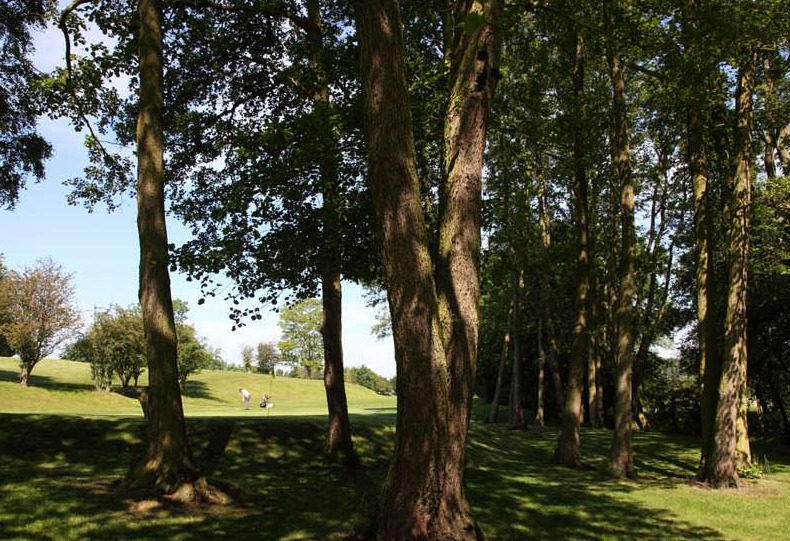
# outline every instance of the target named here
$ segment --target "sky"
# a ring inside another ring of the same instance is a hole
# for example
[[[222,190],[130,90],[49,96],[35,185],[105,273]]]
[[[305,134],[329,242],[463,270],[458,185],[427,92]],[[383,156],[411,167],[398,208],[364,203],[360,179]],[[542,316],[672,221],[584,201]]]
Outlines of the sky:
[[[53,145],[53,156],[46,164],[46,177],[41,183],[29,182],[14,210],[0,209],[0,250],[6,267],[17,270],[48,257],[63,266],[65,271],[73,275],[77,302],[86,325],[91,322],[94,309],[116,304],[127,306],[137,302],[139,251],[136,226],[136,203],[129,197],[112,214],[99,206],[91,213],[82,207],[68,205],[66,197],[70,190],[62,184],[67,179],[79,176],[87,163],[87,154],[83,147],[84,134],[77,133],[65,119],[53,120],[42,118],[38,130]],[[206,298],[205,304],[197,305],[202,297],[199,285],[176,273],[171,273],[172,296],[186,301],[190,309],[188,319],[213,348],[219,348],[224,361],[239,364],[241,346],[267,342],[277,342],[280,338],[277,312],[265,311],[261,320],[247,322],[246,326],[231,332],[234,323],[229,316],[230,303],[218,298]],[[391,337],[379,342],[370,332],[375,322],[375,309],[366,307],[361,286],[343,282],[343,344],[346,367],[365,365],[387,378],[395,375],[394,349]],[[54,28],[34,33],[34,62],[38,69],[46,71],[63,63],[64,47],[62,34]],[[189,239],[189,231],[173,217],[168,217],[168,241],[179,244]]]

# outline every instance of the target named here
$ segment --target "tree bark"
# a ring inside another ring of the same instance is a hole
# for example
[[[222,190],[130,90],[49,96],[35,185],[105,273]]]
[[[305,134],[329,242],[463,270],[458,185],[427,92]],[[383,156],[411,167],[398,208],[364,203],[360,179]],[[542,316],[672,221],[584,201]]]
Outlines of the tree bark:
[[[176,490],[184,480],[195,480],[196,473],[192,465],[182,406],[177,367],[177,343],[168,269],[168,246],[165,220],[164,197],[164,138],[162,122],[163,94],[163,44],[161,3],[157,0],[139,0],[140,27],[139,60],[140,76],[139,109],[137,125],[138,176],[137,180],[138,228],[140,248],[140,277],[139,295],[143,316],[149,376],[148,417],[148,444],[145,459],[130,471],[130,483],[136,486],[153,486],[168,493]]]
[[[328,408],[328,458],[332,462],[353,466],[358,465],[359,459],[353,447],[344,378],[344,364],[342,340],[342,322],[341,247],[339,220],[338,142],[332,130],[328,79],[323,42],[322,22],[318,0],[307,0],[307,37],[310,53],[310,66],[316,78],[316,90],[312,97],[316,115],[322,135],[319,159],[323,204],[322,215],[324,239],[320,261],[323,318],[321,330],[323,342],[324,364],[324,382]]]
[[[634,253],[635,248],[634,189],[631,172],[626,103],[625,98],[625,82],[622,69],[622,61],[614,35],[610,35],[610,41],[607,48],[607,59],[613,95],[613,116],[612,159],[614,170],[615,185],[619,186],[621,191],[620,201],[621,219],[620,287],[616,312],[617,341],[615,362],[616,366],[615,428],[610,458],[611,472],[617,477],[635,477],[631,439],[633,419],[632,408],[632,394],[634,311],[633,303],[636,293]],[[610,30],[617,31],[612,10],[613,0],[604,0],[604,8],[611,25]]]
[[[716,339],[717,329],[715,313],[715,285],[713,231],[713,221],[708,180],[708,167],[703,148],[703,134],[702,113],[704,106],[705,72],[703,68],[703,59],[698,42],[697,20],[700,0],[687,0],[684,13],[683,30],[687,54],[687,71],[690,75],[690,96],[686,106],[687,146],[687,160],[693,188],[696,271],[695,279],[698,340],[700,351],[700,375],[702,383],[701,416],[701,426],[702,446],[699,477],[704,479],[712,441],[713,427],[718,396],[718,383],[721,371],[721,359]]]
[[[738,431],[746,431],[745,420],[738,417],[746,382],[747,349],[746,342],[746,301],[749,221],[748,216],[751,194],[751,123],[754,68],[753,58],[748,58],[739,69],[735,101],[736,105],[735,157],[736,167],[731,188],[731,199],[728,212],[729,223],[728,240],[728,290],[724,332],[724,346],[712,445],[706,469],[706,479],[710,485],[717,488],[737,485],[737,469],[739,461],[750,462],[747,432],[741,435],[747,441],[739,446]]]
[[[577,29],[575,37],[575,47],[573,69],[574,109],[578,120],[574,125],[573,140],[574,180],[573,184],[575,221],[577,237],[575,317],[571,350],[571,358],[566,391],[561,435],[554,453],[553,461],[569,467],[577,467],[581,464],[580,447],[580,428],[583,418],[583,407],[584,369],[588,355],[588,320],[589,268],[588,224],[588,190],[585,166],[583,135],[584,54],[585,55],[583,35]]]
[[[546,355],[545,348],[543,344],[543,333],[542,329],[543,325],[542,319],[538,319],[537,334],[538,360],[538,376],[537,387],[536,410],[535,422],[540,426],[545,426],[545,395],[544,391],[546,364]]]
[[[558,361],[559,355],[550,301],[551,291],[548,273],[544,273],[541,279],[541,291],[543,311],[543,319],[545,326],[549,349],[548,356],[548,364],[554,385],[557,415],[561,417],[565,403],[565,396]],[[538,173],[539,181],[539,192],[538,196],[540,211],[539,223],[542,248],[544,256],[548,262],[552,241],[551,232],[551,220],[542,177]]]
[[[780,129],[774,139],[774,143],[780,162],[784,176],[790,176],[790,126],[786,125]]]
[[[515,296],[515,292],[511,299],[507,322],[507,327],[503,339],[502,349],[498,368],[494,394],[490,413],[487,421],[492,424],[497,422],[499,406],[503,384],[505,369],[511,338],[512,321],[514,308]]]
[[[22,361],[24,362],[20,362],[20,372],[19,385],[22,387],[27,387],[30,375],[32,371],[32,366],[29,365],[29,363]]]
[[[523,377],[523,370],[521,346],[521,293],[523,286],[523,273],[514,271],[513,280],[514,300],[511,332],[513,348],[512,392],[510,398],[510,424],[512,428],[522,429],[526,429],[526,422],[523,404],[524,400]]]
[[[473,34],[457,35],[452,54],[452,92],[445,126],[446,184],[442,192],[443,204],[436,279],[420,199],[412,126],[406,85],[402,25],[396,0],[360,0],[355,3],[362,78],[368,160],[396,351],[398,399],[395,451],[381,498],[377,529],[378,539],[481,539],[463,488],[464,457],[477,352],[478,263],[480,246],[480,204],[481,168],[487,116],[498,74],[500,2],[458,4],[455,21],[465,20],[469,9],[480,13],[484,24]]]

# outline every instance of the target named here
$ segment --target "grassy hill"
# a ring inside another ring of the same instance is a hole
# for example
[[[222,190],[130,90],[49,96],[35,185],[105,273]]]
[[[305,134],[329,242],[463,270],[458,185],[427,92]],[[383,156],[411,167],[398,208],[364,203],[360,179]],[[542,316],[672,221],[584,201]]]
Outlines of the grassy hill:
[[[319,380],[308,380],[239,372],[203,371],[189,379],[182,397],[186,416],[242,417],[322,415],[326,413],[326,400],[323,382]],[[0,413],[25,413],[94,416],[142,416],[137,400],[112,392],[98,392],[93,389],[89,364],[62,360],[43,360],[35,367],[27,389],[20,388],[17,383],[19,371],[16,359],[0,357]],[[382,396],[358,385],[348,384],[346,388],[350,413],[361,415],[386,412],[395,413],[396,398]],[[242,407],[238,388],[247,388],[253,395],[251,408],[246,412]],[[264,392],[271,396],[275,407],[266,411],[257,406]],[[139,383],[146,384],[144,376]]]

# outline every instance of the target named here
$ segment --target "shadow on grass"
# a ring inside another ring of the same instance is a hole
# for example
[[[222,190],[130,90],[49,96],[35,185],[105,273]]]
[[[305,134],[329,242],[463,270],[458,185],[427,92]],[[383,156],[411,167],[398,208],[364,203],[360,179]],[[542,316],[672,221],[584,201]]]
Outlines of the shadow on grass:
[[[114,487],[112,481],[124,476],[130,457],[141,449],[142,419],[87,419],[46,416],[0,415],[0,475],[5,489],[0,495],[0,538],[39,539],[81,539],[92,538],[192,540],[238,538],[283,539],[332,539],[361,521],[376,502],[393,448],[394,430],[389,413],[353,415],[354,442],[365,467],[351,472],[325,462],[326,415],[280,418],[188,418],[187,423],[196,462],[204,473],[238,489],[242,497],[228,507],[172,507],[153,500],[140,502]],[[661,490],[672,490],[681,483],[684,472],[694,473],[697,442],[658,434],[635,435],[634,440],[639,467],[647,479],[634,483],[616,483],[601,471],[611,439],[610,431],[586,430],[582,433],[583,453],[592,469],[576,472],[548,464],[558,436],[557,430],[533,427],[528,431],[509,431],[503,426],[474,423],[470,434],[467,477],[469,500],[488,539],[723,539],[718,531],[687,522],[670,511],[641,504],[628,494],[660,484]]]
[[[641,489],[639,483],[618,483],[603,472],[597,459],[587,463],[597,468],[579,471],[563,468],[549,463],[556,441],[557,431],[537,428],[528,432],[508,431],[501,427],[488,425],[474,431],[475,439],[468,448],[472,466],[467,470],[468,494],[476,516],[487,535],[493,539],[712,539],[724,539],[718,531],[682,521],[673,512],[643,507],[626,497],[628,492]],[[609,445],[610,433],[601,431],[583,433],[588,448]]]
[[[28,387],[37,387],[55,391],[72,392],[81,392],[94,390],[94,386],[90,384],[65,382],[59,380],[55,380],[48,376],[44,376],[36,375],[35,368],[28,378]],[[19,383],[20,372],[0,369],[0,381]]]
[[[217,398],[210,392],[208,385],[202,381],[189,380],[185,382],[184,387],[181,392],[183,396],[191,398],[212,400]]]

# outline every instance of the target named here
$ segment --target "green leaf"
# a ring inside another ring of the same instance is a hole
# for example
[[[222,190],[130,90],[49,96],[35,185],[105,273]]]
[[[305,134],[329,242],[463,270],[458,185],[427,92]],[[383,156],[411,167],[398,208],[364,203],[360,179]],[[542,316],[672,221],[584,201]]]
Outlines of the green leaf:
[[[468,34],[472,34],[478,31],[482,26],[484,22],[484,19],[482,15],[476,12],[469,12],[464,21],[463,31]]]

